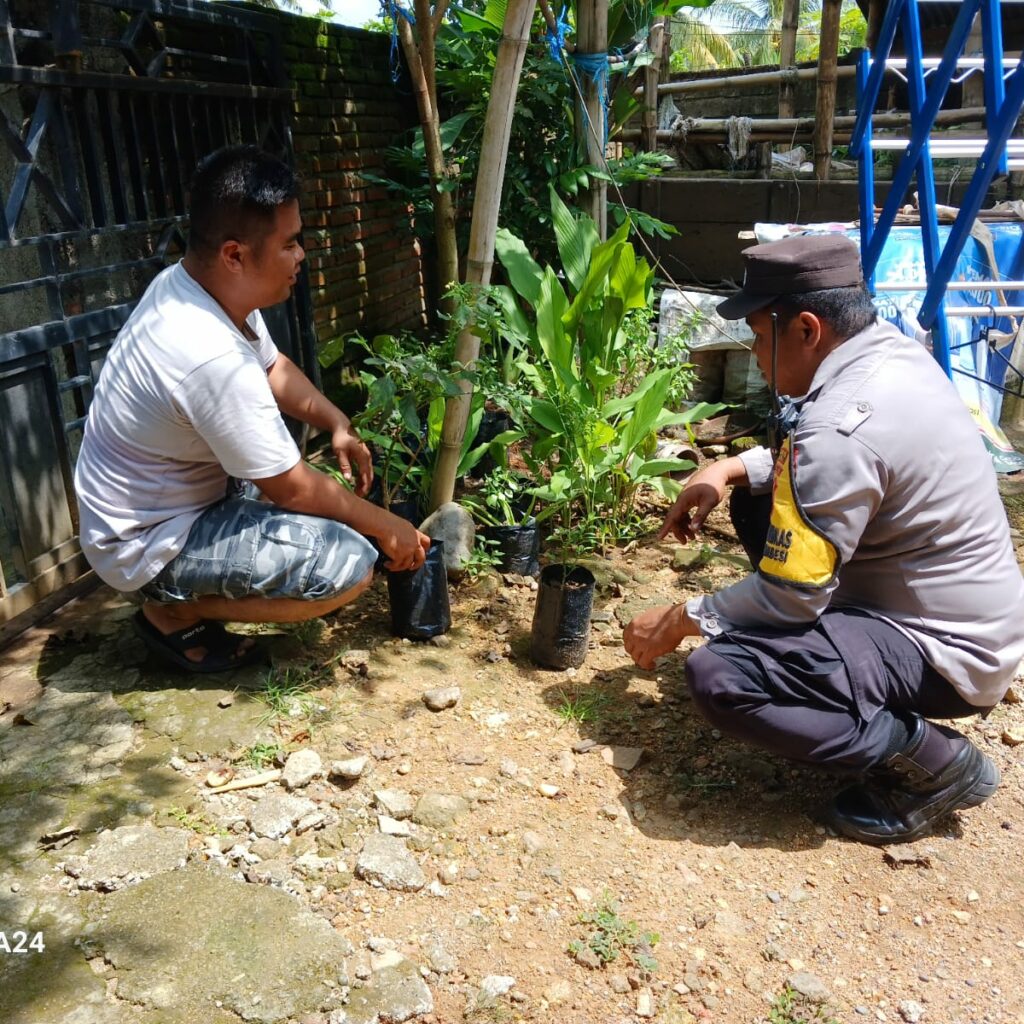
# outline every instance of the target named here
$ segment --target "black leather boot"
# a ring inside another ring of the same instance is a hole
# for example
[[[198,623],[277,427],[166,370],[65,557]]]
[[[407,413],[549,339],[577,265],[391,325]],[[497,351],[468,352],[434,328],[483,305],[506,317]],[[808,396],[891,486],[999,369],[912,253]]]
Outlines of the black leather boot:
[[[824,813],[825,822],[843,835],[862,842],[879,845],[914,841],[930,832],[934,824],[955,810],[979,805],[994,793],[1001,779],[997,766],[965,737],[952,730],[936,726],[920,718],[914,718],[908,745],[868,772],[864,782],[841,791]]]

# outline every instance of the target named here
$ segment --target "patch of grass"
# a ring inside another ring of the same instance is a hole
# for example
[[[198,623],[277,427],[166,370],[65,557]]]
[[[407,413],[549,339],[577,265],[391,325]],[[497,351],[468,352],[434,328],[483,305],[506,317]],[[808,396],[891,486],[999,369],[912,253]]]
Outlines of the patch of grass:
[[[185,808],[174,806],[166,809],[165,814],[181,827],[192,831],[200,835],[212,835],[224,836],[230,834],[223,827],[209,820],[204,814],[191,812]]]
[[[579,724],[599,721],[607,715],[611,701],[610,696],[603,691],[595,689],[584,690],[560,691],[559,702],[555,707],[555,714],[565,722]]]
[[[261,720],[262,724],[274,718],[287,718],[308,717],[317,709],[318,703],[310,691],[314,688],[315,682],[305,670],[287,667],[282,672],[274,669],[268,673],[264,687],[255,693],[255,699],[266,707],[266,712]]]
[[[258,742],[247,748],[235,759],[235,763],[241,763],[257,771],[263,770],[276,759],[278,755],[283,753],[283,748],[278,744],[262,742]]]
[[[775,997],[769,1009],[767,1024],[839,1024],[838,1020],[830,1015],[826,1006],[811,1004],[788,985]]]
[[[621,917],[621,904],[606,892],[596,910],[581,913],[578,920],[582,924],[590,926],[592,930],[585,940],[574,940],[569,946],[569,952],[574,955],[586,948],[590,949],[605,966],[623,956],[646,974],[653,974],[657,969],[657,962],[653,955],[653,948],[661,939],[656,932],[641,931],[637,922]]]

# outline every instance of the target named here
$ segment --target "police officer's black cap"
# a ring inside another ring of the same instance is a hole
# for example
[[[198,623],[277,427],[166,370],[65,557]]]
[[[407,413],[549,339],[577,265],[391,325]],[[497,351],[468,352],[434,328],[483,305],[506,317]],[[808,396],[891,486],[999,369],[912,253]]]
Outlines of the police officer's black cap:
[[[853,241],[842,235],[830,234],[791,237],[777,242],[756,245],[743,250],[744,280],[741,289],[718,305],[717,312],[726,319],[740,319],[771,304],[780,296],[827,289],[860,286],[863,281],[859,249]]]

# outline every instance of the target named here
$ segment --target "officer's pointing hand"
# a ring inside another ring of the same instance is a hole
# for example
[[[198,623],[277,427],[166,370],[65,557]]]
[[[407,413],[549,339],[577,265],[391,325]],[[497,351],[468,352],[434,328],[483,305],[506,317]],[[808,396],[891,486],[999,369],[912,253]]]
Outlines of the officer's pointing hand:
[[[686,636],[698,635],[699,631],[687,614],[684,605],[669,605],[652,608],[637,615],[626,627],[623,634],[623,640],[626,651],[640,668],[647,670],[653,669],[657,658],[673,651]]]

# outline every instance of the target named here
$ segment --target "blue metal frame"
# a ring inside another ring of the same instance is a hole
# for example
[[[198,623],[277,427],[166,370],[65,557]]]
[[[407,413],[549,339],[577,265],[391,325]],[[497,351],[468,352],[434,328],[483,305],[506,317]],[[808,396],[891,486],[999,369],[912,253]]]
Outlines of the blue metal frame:
[[[964,0],[951,29],[943,55],[926,88],[918,0],[891,0],[886,10],[875,51],[862,54],[858,69],[858,111],[849,152],[859,160],[862,262],[868,286],[874,291],[876,269],[888,236],[912,179],[917,179],[927,288],[919,315],[921,325],[932,332],[934,356],[948,376],[952,370],[943,301],[946,289],[994,175],[1007,171],[1006,145],[1024,105],[1024,54],[1010,77],[1004,82],[1002,30],[998,0]],[[929,143],[938,112],[955,73],[977,13],[981,12],[987,140],[951,231],[940,251],[933,166]],[[894,172],[890,189],[876,224],[874,217],[874,177],[871,117],[877,103],[887,60],[900,25],[906,50],[911,129],[908,144]]]

